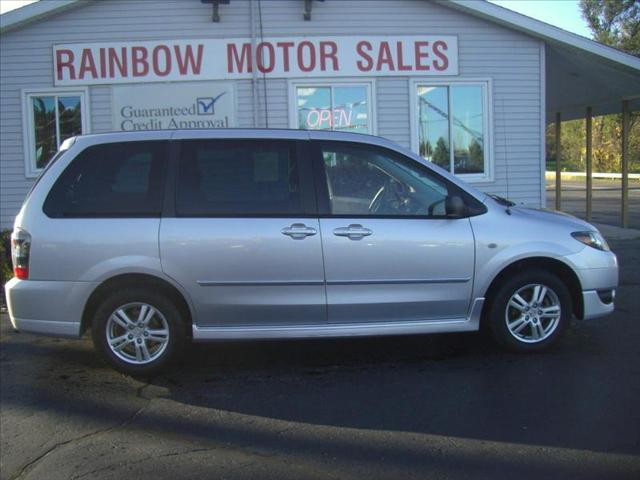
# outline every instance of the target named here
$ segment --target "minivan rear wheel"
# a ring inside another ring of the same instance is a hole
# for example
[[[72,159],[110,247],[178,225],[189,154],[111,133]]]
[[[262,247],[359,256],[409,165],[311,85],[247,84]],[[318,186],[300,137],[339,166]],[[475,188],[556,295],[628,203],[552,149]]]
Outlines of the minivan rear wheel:
[[[513,351],[523,352],[544,350],[557,342],[567,328],[572,315],[572,305],[570,293],[566,285],[556,276],[543,270],[531,270],[518,273],[510,277],[499,286],[489,305],[487,318],[493,337],[499,345]]]
[[[135,287],[122,291],[114,292],[103,301],[98,308],[92,324],[92,336],[95,347],[109,363],[122,372],[133,375],[147,375],[157,373],[167,366],[182,350],[186,337],[185,321],[179,309],[170,299],[159,293],[143,288]]]

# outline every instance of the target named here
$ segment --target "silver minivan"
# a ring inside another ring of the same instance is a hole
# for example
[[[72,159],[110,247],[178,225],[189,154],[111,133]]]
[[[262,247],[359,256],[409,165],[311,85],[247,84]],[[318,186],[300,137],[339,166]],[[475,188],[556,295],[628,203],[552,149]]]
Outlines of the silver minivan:
[[[573,316],[588,319],[612,312],[618,277],[617,260],[598,230],[588,223],[560,213],[519,207],[500,197],[484,194],[398,145],[378,137],[337,132],[272,130],[175,131],[117,133],[81,136],[67,140],[35,184],[16,219],[11,242],[15,277],[5,286],[10,316],[15,330],[77,338],[90,328],[96,348],[115,367],[132,375],[156,372],[178,355],[188,341],[363,336],[475,331],[485,324],[499,344],[514,351],[539,351],[557,342]]]

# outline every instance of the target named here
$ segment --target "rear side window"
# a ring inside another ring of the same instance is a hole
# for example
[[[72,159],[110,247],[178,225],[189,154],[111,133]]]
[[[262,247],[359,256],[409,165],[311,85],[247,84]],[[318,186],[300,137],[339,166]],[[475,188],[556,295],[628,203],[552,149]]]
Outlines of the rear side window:
[[[176,214],[183,216],[284,215],[298,214],[302,212],[299,175],[293,142],[283,141],[219,140],[182,141],[176,195]]]
[[[159,217],[161,212],[168,143],[163,141],[113,143],[91,146],[80,153],[65,170],[53,186],[44,204],[44,212],[51,217]]]

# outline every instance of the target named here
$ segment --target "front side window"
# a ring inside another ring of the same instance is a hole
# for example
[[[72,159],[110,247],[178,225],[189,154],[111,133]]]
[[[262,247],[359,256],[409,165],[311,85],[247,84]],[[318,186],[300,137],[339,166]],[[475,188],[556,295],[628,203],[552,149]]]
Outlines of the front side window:
[[[42,170],[53,157],[63,142],[69,138],[86,132],[85,93],[81,91],[77,92],[50,93],[30,93],[26,95],[27,141],[27,176],[35,176]]]
[[[455,84],[451,85],[417,85],[418,147],[419,154],[424,158],[457,175],[468,174],[486,176],[487,172],[486,117],[486,86],[482,84]]]
[[[53,186],[44,204],[44,212],[52,218],[76,217],[158,217],[161,212],[166,160],[167,143],[162,141],[149,141],[147,142],[129,142],[113,143],[91,146],[80,153],[65,170]]]
[[[361,133],[372,133],[371,118],[370,86],[366,84],[345,84],[341,85],[295,85],[295,97],[297,128],[309,130],[334,130]]]
[[[286,141],[268,141],[194,140],[182,141],[176,195],[176,214],[183,216],[213,216],[290,215],[303,213],[298,168],[293,143]]]
[[[446,216],[446,198],[456,190],[455,186],[421,166],[393,152],[375,147],[335,142],[322,144],[321,149],[329,200],[329,209],[331,214],[357,217],[366,216],[409,216],[441,218]]]

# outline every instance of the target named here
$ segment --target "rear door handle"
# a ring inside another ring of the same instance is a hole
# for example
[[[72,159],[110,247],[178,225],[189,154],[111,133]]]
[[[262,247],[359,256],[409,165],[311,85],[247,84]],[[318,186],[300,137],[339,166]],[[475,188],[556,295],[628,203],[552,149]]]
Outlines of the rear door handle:
[[[317,234],[317,230],[315,228],[309,227],[302,223],[293,223],[290,227],[286,227],[281,230],[281,233],[290,237],[293,239],[303,239],[308,236],[312,236]]]
[[[358,224],[352,224],[347,227],[340,227],[333,230],[334,235],[343,237],[347,237],[352,240],[359,240],[366,236],[372,235],[373,231]]]

